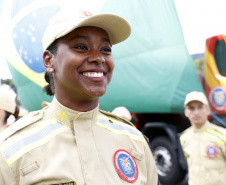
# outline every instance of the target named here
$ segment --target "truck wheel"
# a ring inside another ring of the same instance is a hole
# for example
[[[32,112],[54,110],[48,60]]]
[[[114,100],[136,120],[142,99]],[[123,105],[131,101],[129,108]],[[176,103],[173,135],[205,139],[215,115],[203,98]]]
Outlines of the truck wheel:
[[[186,173],[179,165],[178,156],[172,145],[167,137],[159,137],[150,142],[151,147],[155,160],[158,174],[161,184],[168,185],[174,185],[178,182],[182,180],[186,174]]]

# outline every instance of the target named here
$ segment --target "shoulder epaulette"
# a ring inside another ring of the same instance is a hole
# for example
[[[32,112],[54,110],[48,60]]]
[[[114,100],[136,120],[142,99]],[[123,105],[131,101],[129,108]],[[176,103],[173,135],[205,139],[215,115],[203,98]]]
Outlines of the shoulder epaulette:
[[[109,112],[101,110],[98,110],[105,115],[106,115],[113,118],[125,123],[131,126],[136,128],[134,125],[134,124],[127,120],[121,117],[115,115]]]
[[[18,131],[27,126],[39,120],[43,117],[43,110],[39,110],[41,111],[37,111],[31,112],[27,115],[17,121],[10,126],[6,129],[0,133],[0,144],[9,137]]]
[[[212,129],[216,131],[225,136],[226,136],[226,128],[224,127],[219,126],[214,124],[212,124]]]
[[[126,119],[123,118],[115,115],[109,112],[103,111],[104,110],[99,110],[100,112],[101,113],[108,117],[115,119],[132,127],[134,128],[132,129],[134,129],[138,132],[143,136],[149,145],[149,139],[140,131],[135,127],[135,125]],[[142,140],[143,142],[143,139]]]
[[[220,144],[223,145],[226,143],[226,131],[225,129],[215,125],[210,126],[212,127],[206,129],[204,132],[207,136],[211,137]]]

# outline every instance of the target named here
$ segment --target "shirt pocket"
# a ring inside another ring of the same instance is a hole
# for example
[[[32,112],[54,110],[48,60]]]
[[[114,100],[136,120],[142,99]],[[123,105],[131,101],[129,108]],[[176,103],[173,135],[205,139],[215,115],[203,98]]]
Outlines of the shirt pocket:
[[[202,152],[203,158],[204,159],[203,162],[204,166],[208,169],[221,169],[226,167],[225,164],[223,157],[223,155],[222,151],[221,146],[220,146],[213,142],[209,143],[208,143]]]

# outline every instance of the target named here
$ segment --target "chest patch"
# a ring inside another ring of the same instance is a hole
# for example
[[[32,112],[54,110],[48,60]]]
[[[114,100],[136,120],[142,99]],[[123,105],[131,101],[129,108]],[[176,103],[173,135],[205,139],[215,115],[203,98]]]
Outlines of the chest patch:
[[[137,180],[138,176],[138,168],[135,160],[131,154],[125,150],[121,149],[119,150],[117,150],[114,155],[114,163],[116,170],[121,178],[128,182],[135,182]]]
[[[209,157],[213,158],[217,156],[218,155],[218,151],[217,147],[213,146],[214,145],[210,145],[206,147],[206,152]]]

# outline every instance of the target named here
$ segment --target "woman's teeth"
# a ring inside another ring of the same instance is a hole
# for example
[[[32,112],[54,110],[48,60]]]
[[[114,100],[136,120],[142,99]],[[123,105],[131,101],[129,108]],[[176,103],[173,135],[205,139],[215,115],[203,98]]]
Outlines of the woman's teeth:
[[[84,72],[83,75],[89,77],[102,77],[103,76],[103,72]]]

